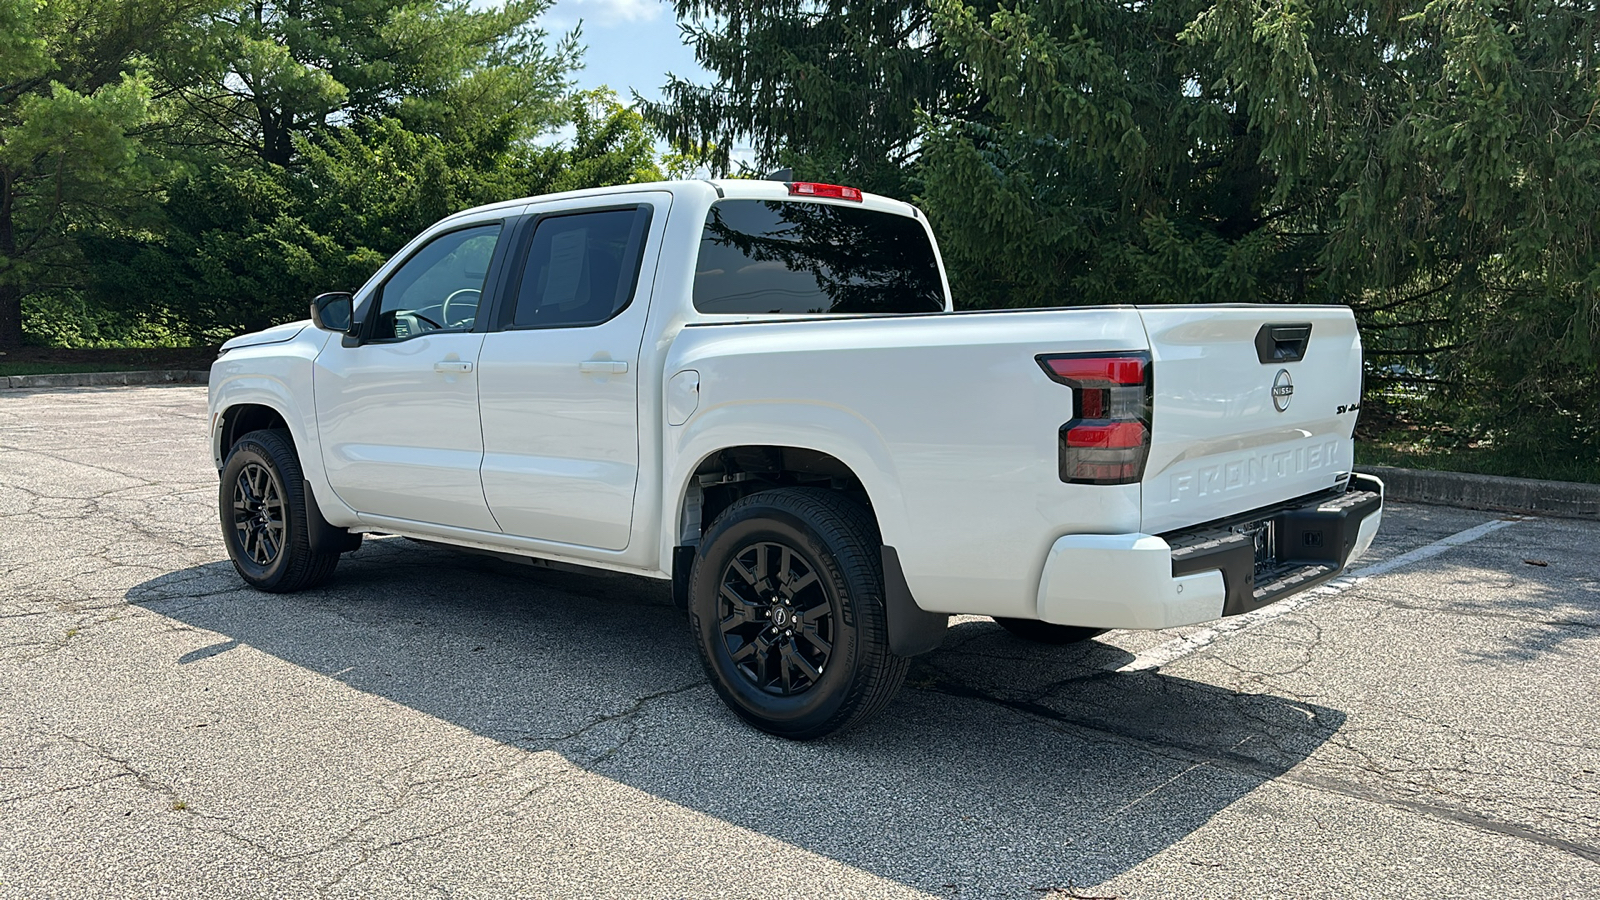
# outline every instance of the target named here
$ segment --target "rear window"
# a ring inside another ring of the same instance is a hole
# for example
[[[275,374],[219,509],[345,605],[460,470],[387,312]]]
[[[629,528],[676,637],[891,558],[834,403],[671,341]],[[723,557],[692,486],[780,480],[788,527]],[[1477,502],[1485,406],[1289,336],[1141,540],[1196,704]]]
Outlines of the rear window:
[[[754,200],[722,200],[712,206],[705,223],[694,282],[694,305],[701,313],[728,314],[915,313],[941,311],[944,307],[943,288],[931,243],[921,223],[909,217],[844,205]]]

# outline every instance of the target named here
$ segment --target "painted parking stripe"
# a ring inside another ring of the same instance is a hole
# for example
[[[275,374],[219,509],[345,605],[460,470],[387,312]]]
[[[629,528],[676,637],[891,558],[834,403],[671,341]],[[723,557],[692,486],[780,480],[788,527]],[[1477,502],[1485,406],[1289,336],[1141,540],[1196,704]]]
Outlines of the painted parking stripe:
[[[1135,659],[1116,671],[1127,672],[1153,669],[1169,664],[1212,644],[1221,637],[1291,613],[1323,597],[1339,594],[1375,577],[1436,556],[1501,529],[1528,520],[1532,517],[1511,517],[1486,522],[1429,544],[1341,576],[1326,584],[1254,611],[1226,619],[1189,636],[1172,640],[1138,654]]]

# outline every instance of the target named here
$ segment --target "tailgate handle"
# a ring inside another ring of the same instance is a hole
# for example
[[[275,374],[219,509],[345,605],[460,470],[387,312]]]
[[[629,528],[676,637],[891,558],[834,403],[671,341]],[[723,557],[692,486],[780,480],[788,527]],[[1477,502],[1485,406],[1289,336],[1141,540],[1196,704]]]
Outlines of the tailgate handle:
[[[1255,338],[1255,345],[1260,363],[1267,364],[1299,361],[1304,358],[1312,328],[1311,323],[1277,324],[1268,323],[1262,326]]]

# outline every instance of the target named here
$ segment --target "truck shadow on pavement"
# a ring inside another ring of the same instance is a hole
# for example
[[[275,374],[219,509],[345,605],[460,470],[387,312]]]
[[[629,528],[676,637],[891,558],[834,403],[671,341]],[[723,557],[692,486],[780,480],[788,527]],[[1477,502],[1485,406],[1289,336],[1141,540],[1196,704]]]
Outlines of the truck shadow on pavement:
[[[1130,654],[1098,641],[1060,648],[1024,644],[985,620],[955,624],[943,649],[918,659],[903,694],[876,720],[856,730],[805,745],[780,740],[749,729],[723,708],[704,679],[683,618],[658,582],[612,574],[577,574],[516,565],[397,540],[377,540],[345,559],[329,586],[295,596],[272,596],[245,589],[228,563],[211,563],[157,577],[130,590],[129,602],[217,637],[170,661],[207,679],[206,662],[243,645],[527,752],[553,750],[580,767],[648,794],[935,895],[1062,893],[1124,873],[1193,833],[1234,802],[1293,767],[1342,727],[1344,714],[1289,697],[1241,693],[1158,673],[1115,673]],[[1211,866],[1199,841],[1193,864]]]

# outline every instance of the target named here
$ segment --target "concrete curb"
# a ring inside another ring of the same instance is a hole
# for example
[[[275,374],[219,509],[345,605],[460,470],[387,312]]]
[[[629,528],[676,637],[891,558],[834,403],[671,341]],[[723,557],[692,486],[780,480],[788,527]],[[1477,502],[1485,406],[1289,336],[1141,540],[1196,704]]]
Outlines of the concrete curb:
[[[1385,482],[1386,499],[1398,502],[1415,502],[1466,508],[1570,518],[1600,519],[1600,485],[1425,470],[1415,470],[1377,466],[1367,467],[1358,466],[1357,471],[1378,477]]]
[[[0,389],[50,388],[162,384],[168,383],[189,384],[207,384],[209,377],[209,370],[157,370],[149,371],[44,374],[0,376]]]

